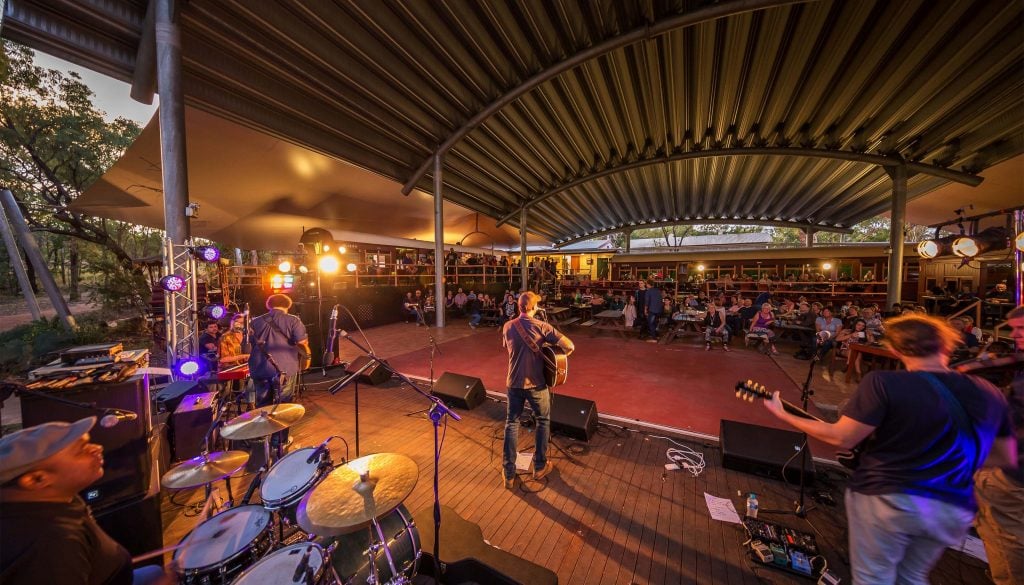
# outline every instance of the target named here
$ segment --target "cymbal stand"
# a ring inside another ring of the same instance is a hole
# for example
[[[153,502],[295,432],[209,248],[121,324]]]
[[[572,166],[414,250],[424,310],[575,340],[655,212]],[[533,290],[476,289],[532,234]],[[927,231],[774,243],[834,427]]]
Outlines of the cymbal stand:
[[[215,429],[221,426],[223,417],[231,403],[225,402],[217,411],[211,424],[205,434],[202,442],[203,446],[201,453],[204,463],[208,463],[208,455],[210,447],[210,443]],[[234,507],[234,503],[230,480],[230,475],[224,478],[226,487],[228,494],[228,503],[229,507]],[[206,485],[206,497],[210,499],[212,492],[212,481]]]
[[[442,420],[446,421],[445,417],[449,416],[456,421],[461,421],[461,417],[447,406],[438,398],[424,391],[405,375],[391,367],[387,362],[378,357],[370,350],[351,337],[347,331],[340,330],[339,334],[365,353],[370,359],[371,363],[376,363],[387,370],[391,375],[397,377],[409,387],[432,403],[428,414],[434,429],[434,450],[433,483],[434,541],[433,554],[435,575],[441,576],[439,555],[440,541],[441,511],[439,493],[439,471],[442,445],[439,439],[439,429]]]
[[[354,382],[354,397],[355,403],[354,407],[355,427],[355,454],[357,458],[360,456],[359,445],[360,429],[359,424],[359,379],[363,374],[367,370],[374,366],[377,362],[370,360],[353,373],[340,379],[340,380],[328,388],[328,392],[333,395],[349,384]]]

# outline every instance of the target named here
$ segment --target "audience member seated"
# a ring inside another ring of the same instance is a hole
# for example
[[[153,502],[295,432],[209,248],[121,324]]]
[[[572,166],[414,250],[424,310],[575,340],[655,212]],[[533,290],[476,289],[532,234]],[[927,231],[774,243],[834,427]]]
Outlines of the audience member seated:
[[[436,313],[436,306],[435,297],[433,294],[429,294],[426,298],[422,306],[423,315],[425,320],[434,318]]]
[[[835,339],[842,328],[842,320],[832,314],[832,307],[823,307],[820,315],[815,322],[816,337],[822,340],[820,344],[820,356],[825,356],[831,350],[835,343]],[[808,352],[813,356],[814,347],[809,347]],[[816,339],[813,343],[817,343]]]
[[[511,292],[506,292],[502,306],[501,317],[502,324],[516,317],[518,308],[517,307],[516,299]]]
[[[402,313],[407,323],[411,319],[415,320],[418,327],[426,324],[422,314],[420,305],[415,299],[412,292],[407,292],[402,303]]]
[[[848,329],[852,329],[854,323],[858,320],[862,320],[860,313],[860,307],[856,306],[852,306],[847,310],[846,315],[843,319],[844,323],[844,327]]]
[[[835,340],[838,345],[836,356],[846,358],[849,354],[849,348],[851,344],[863,344],[875,342],[875,337],[867,330],[865,321],[860,318],[855,318],[850,326],[840,331]],[[862,357],[862,355],[858,355],[858,362]]]
[[[973,334],[967,330],[967,322],[961,317],[950,320],[950,324],[961,334],[961,344],[969,350],[973,350],[979,348],[980,344],[978,338]]]
[[[1006,284],[1001,282],[1001,283],[996,284],[986,297],[986,300],[1005,302],[1010,301],[1012,296]]]
[[[749,333],[764,336],[768,344],[771,354],[779,354],[775,344],[775,334],[771,327],[775,322],[775,318],[772,312],[772,305],[768,302],[761,304],[761,309],[751,320]]]
[[[458,291],[454,297],[454,308],[457,313],[461,315],[465,314],[465,310],[468,300],[468,296],[464,293],[462,288],[458,288]]]
[[[479,298],[475,296],[467,301],[465,308],[470,318],[469,324],[471,328],[475,329],[479,324],[482,318],[481,309],[482,311],[482,304]]]
[[[618,310],[620,311],[624,310],[625,304],[621,296],[615,295],[610,303],[609,302],[608,309],[611,310]]]
[[[729,345],[730,331],[726,323],[726,312],[721,301],[716,299],[713,305],[709,307],[705,319],[705,341],[706,345],[705,350],[710,352],[713,338],[718,337],[722,339],[722,344],[723,348],[726,352],[730,351]]]
[[[875,307],[871,306],[869,307],[865,307],[861,313],[862,318],[865,320],[867,330],[871,332],[876,338],[880,338],[884,331],[884,327],[882,319],[879,316]]]
[[[455,312],[456,308],[454,298],[454,294],[450,289],[446,294],[445,303],[445,307],[446,313],[451,313]]]

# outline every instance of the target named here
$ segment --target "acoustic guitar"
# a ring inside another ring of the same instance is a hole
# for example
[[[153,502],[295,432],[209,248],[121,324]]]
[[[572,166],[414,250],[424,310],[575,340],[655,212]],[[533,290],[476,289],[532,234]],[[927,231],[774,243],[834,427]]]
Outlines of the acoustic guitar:
[[[544,375],[547,386],[550,388],[563,384],[567,381],[568,369],[568,354],[560,347],[556,345],[546,345],[540,348],[544,361],[545,370]]]
[[[737,382],[735,388],[737,397],[750,402],[756,398],[771,399],[774,394],[763,385],[751,380]],[[837,452],[837,461],[846,468],[853,470],[858,467],[864,442],[849,450],[842,450]],[[786,412],[799,417],[824,422],[820,418],[785,400],[780,399]]]

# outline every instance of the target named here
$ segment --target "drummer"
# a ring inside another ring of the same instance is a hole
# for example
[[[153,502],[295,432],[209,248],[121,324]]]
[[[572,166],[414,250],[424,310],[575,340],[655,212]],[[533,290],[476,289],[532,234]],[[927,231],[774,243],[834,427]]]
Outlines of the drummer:
[[[171,583],[160,567],[146,566],[133,572],[129,553],[97,524],[88,507],[77,494],[104,475],[102,446],[91,442],[89,433],[96,421],[96,417],[88,417],[74,423],[51,422],[18,431],[0,439],[0,583],[20,583],[150,585]]]

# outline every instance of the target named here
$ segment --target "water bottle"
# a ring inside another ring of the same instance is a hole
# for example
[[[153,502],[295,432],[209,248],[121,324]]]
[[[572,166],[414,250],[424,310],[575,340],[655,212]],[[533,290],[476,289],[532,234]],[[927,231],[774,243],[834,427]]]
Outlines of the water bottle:
[[[746,516],[750,518],[757,518],[759,505],[757,498],[756,493],[751,492],[748,496],[746,503]]]

